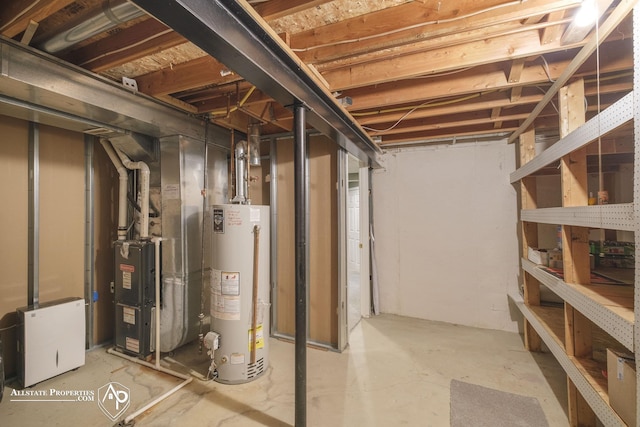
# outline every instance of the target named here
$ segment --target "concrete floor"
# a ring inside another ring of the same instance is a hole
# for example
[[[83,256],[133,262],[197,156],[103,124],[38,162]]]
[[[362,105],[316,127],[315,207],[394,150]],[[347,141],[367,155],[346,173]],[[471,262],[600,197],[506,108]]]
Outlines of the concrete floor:
[[[517,334],[465,327],[388,315],[361,320],[352,333],[350,348],[341,354],[314,349],[308,349],[308,426],[449,426],[450,381],[454,379],[538,399],[550,426],[567,426],[566,405],[566,376],[551,354],[532,354],[524,350],[521,337]],[[136,419],[136,426],[292,426],[294,418],[294,348],[292,344],[272,339],[270,352],[271,366],[262,377],[250,383],[232,386],[197,379]],[[29,389],[34,391],[65,390],[94,391],[109,382],[116,381],[130,389],[131,404],[124,414],[129,415],[182,381],[109,354],[102,348],[87,352],[86,365],[77,370],[40,383]],[[85,402],[25,402],[26,397],[13,396],[10,383],[0,407],[0,426],[49,426],[90,425],[94,427],[115,425],[98,409],[97,400]],[[183,348],[168,357],[172,369],[188,372],[178,361],[204,374],[208,365],[206,354],[199,355],[194,345]]]

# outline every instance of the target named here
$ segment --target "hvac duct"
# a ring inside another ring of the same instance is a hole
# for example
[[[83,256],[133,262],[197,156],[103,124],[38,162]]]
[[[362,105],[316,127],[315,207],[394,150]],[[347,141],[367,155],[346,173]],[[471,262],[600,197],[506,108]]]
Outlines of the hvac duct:
[[[103,6],[103,10],[98,14],[81,23],[76,26],[54,36],[41,44],[40,48],[45,51],[51,53],[59,52],[95,35],[108,30],[122,23],[144,15],[144,12],[135,5],[127,1],[115,5],[109,0]]]
[[[170,351],[198,337],[200,321],[202,284],[202,217],[203,213],[202,192],[204,185],[204,143],[182,136],[172,136],[160,139],[161,167],[162,245],[162,270],[161,351]]]

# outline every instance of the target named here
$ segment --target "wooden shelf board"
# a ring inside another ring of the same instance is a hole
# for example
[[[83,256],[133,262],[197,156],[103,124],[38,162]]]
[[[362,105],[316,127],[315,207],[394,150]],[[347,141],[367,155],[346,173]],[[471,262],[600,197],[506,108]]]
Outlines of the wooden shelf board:
[[[586,358],[580,358],[570,357],[570,359],[576,366],[580,372],[594,389],[602,398],[609,405],[608,388],[607,380],[604,376],[602,372],[606,367],[606,363],[604,366],[600,363],[594,360]]]
[[[546,306],[527,306],[549,333],[562,348],[565,349],[564,319],[564,313],[562,308]]]
[[[634,291],[633,287],[622,285],[581,285],[566,283],[567,286],[583,294],[599,304],[606,307],[622,317],[630,323],[634,323]]]

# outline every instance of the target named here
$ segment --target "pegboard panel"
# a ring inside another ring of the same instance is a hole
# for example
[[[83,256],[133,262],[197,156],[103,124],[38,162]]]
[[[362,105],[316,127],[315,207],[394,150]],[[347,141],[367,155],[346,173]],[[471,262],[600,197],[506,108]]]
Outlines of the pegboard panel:
[[[568,135],[560,140],[510,175],[511,183],[514,183],[527,176],[552,163],[559,160],[564,156],[588,144],[600,135],[604,135],[609,132],[621,126],[633,118],[633,92],[630,92],[618,101],[584,124],[576,129]]]
[[[609,405],[587,380],[572,360],[567,355],[563,346],[557,342],[541,322],[539,318],[525,305],[523,299],[518,295],[509,295],[524,316],[536,331],[560,364],[568,376],[600,420],[606,426],[627,426]]]
[[[522,263],[523,269],[549,288],[553,292],[564,300],[617,340],[629,350],[633,352],[634,344],[634,322],[630,321],[613,311],[590,298],[590,297],[579,291],[579,287],[570,286],[560,279],[546,272],[533,263],[523,258]]]
[[[535,209],[521,211],[521,218],[523,221],[548,224],[566,225],[628,231],[635,231],[635,227],[634,204],[613,204],[609,205],[584,206],[576,207],[566,207]]]

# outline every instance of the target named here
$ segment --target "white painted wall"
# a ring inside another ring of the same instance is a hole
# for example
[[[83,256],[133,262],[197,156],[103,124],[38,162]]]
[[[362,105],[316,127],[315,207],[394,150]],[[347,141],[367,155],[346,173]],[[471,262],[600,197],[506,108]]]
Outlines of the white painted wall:
[[[507,291],[517,289],[519,262],[517,232],[517,202],[515,188],[509,183],[509,175],[515,168],[515,147],[502,141],[487,143],[460,143],[452,145],[405,149],[388,152],[382,156],[386,168],[373,172],[373,193],[376,258],[378,269],[381,312],[497,330],[517,331],[517,323],[511,319]]]

